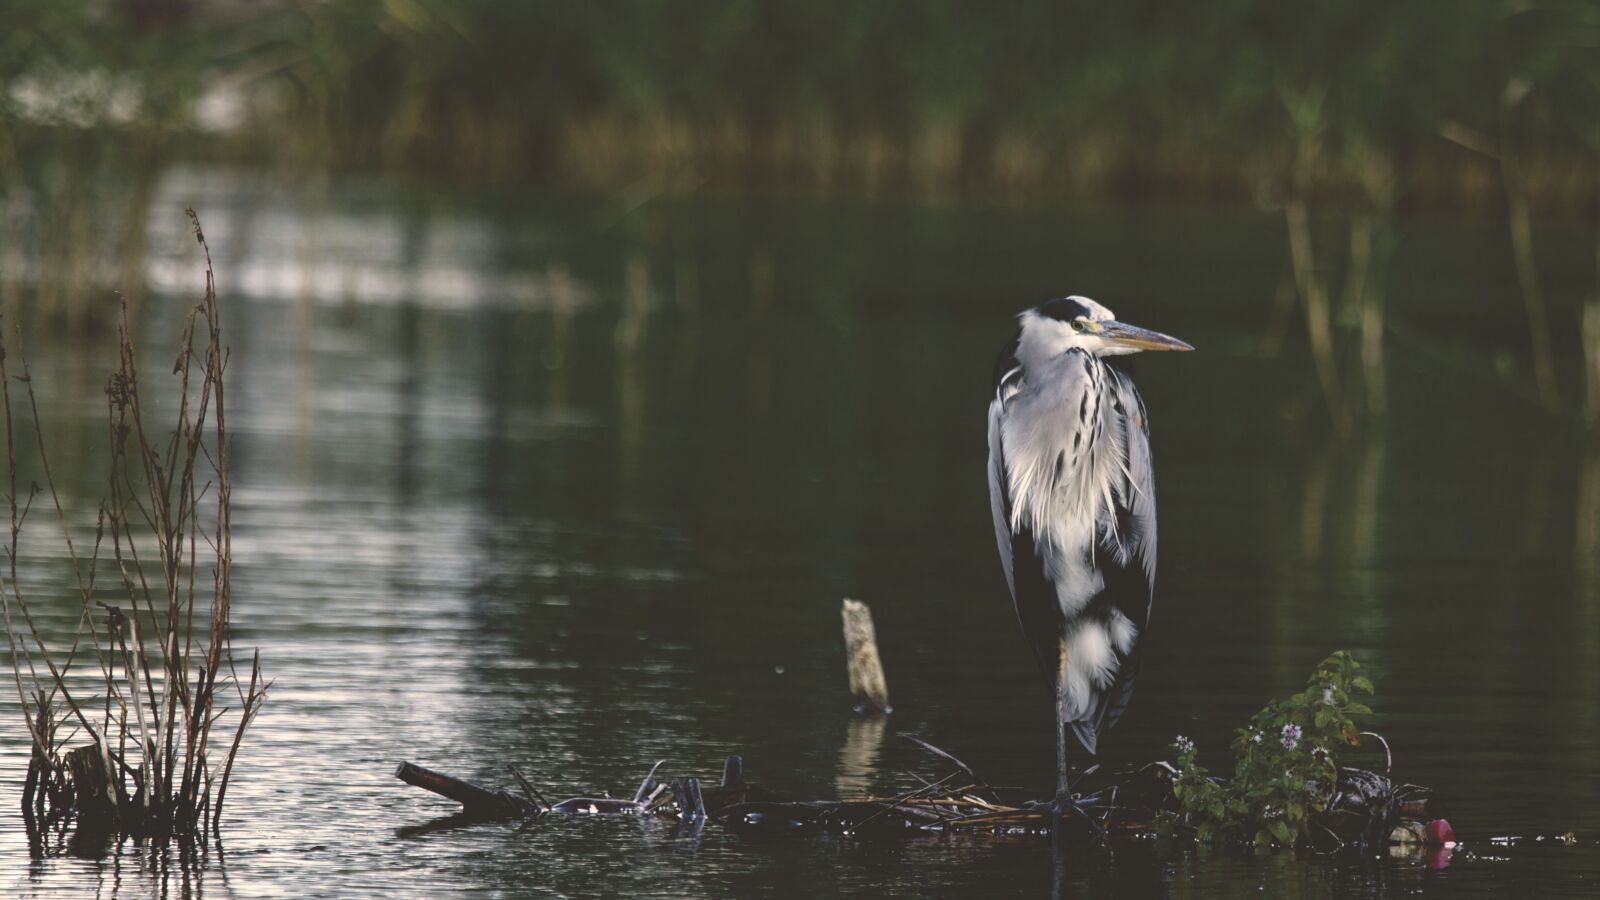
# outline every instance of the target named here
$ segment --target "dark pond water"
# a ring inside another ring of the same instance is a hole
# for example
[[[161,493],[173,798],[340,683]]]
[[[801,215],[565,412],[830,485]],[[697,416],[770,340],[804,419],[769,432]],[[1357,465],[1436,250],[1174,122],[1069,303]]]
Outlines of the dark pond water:
[[[259,647],[276,689],[247,742],[230,792],[224,849],[193,865],[128,844],[96,858],[30,858],[16,809],[28,743],[11,694],[0,705],[0,892],[7,896],[898,895],[1044,894],[1053,880],[1047,844],[983,839],[878,842],[740,837],[713,828],[689,840],[662,823],[585,820],[401,835],[452,810],[391,777],[402,758],[498,785],[513,762],[551,796],[629,790],[657,758],[668,773],[712,773],[739,751],[753,780],[803,798],[891,791],[938,767],[896,735],[915,734],[960,754],[994,781],[1050,790],[1050,701],[1025,651],[994,555],[982,463],[990,365],[1016,311],[1050,295],[1089,293],[1130,320],[1187,338],[1200,352],[1140,361],[1137,376],[1152,417],[1162,516],[1160,579],[1141,683],[1129,715],[1104,744],[1111,761],[1157,758],[1178,732],[1195,737],[1213,768],[1224,767],[1230,731],[1269,698],[1295,690],[1327,651],[1355,650],[1379,686],[1373,726],[1390,740],[1399,777],[1433,786],[1467,848],[1441,871],[1410,861],[1210,852],[1160,843],[1073,862],[1068,892],[1097,896],[1593,896],[1600,862],[1600,452],[1493,372],[1526,367],[1520,304],[1499,228],[1422,221],[1403,228],[1388,277],[1390,415],[1352,441],[1333,440],[1300,342],[1261,354],[1284,254],[1278,218],[1159,210],[1062,214],[975,210],[411,196],[364,184],[310,197],[206,173],[176,173],[162,188],[141,327],[146,347],[163,348],[197,275],[180,208],[197,207],[215,248],[232,349],[237,644]],[[90,521],[104,480],[98,447],[109,336],[29,337],[35,377],[74,519]],[[842,596],[873,604],[896,711],[882,730],[852,717],[837,626]],[[1560,321],[1583,290],[1590,237],[1556,230],[1541,236]]]

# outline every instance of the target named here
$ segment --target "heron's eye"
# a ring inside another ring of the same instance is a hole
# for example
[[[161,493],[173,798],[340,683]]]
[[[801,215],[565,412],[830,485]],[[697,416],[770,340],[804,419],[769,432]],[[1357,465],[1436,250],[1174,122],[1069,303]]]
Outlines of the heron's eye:
[[[1076,332],[1082,333],[1086,328],[1086,324],[1081,320],[1072,320],[1071,325],[1072,329]]]

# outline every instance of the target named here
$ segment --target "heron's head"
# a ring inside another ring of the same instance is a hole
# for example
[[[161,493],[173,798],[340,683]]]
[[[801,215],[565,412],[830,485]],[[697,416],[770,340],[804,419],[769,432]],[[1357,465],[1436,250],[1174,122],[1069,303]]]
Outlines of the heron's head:
[[[1168,335],[1120,322],[1108,308],[1081,295],[1050,300],[1020,315],[1024,340],[1037,341],[1054,355],[1073,349],[1081,349],[1097,357],[1129,354],[1147,350],[1162,351],[1188,351],[1194,349],[1188,343]]]

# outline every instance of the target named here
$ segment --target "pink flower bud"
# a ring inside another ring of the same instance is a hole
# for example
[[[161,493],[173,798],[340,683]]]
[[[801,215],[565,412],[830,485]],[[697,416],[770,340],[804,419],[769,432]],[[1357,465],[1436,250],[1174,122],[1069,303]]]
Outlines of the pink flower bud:
[[[1430,821],[1425,828],[1425,836],[1428,843],[1433,846],[1440,847],[1452,847],[1455,841],[1453,829],[1447,820],[1441,818]]]

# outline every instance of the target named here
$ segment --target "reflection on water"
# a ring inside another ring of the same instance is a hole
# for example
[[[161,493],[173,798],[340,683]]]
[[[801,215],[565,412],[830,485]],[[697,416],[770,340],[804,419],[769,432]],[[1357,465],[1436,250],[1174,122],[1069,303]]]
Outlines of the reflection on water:
[[[1269,640],[1284,679],[1303,677],[1304,661],[1294,636],[1306,609],[1301,601],[1308,578],[1322,581],[1331,593],[1348,599],[1340,612],[1348,621],[1370,632],[1387,630],[1383,555],[1393,544],[1381,514],[1388,430],[1378,422],[1347,442],[1319,442],[1314,445],[1288,449],[1280,459],[1285,465],[1266,470],[1268,557],[1276,579],[1274,593],[1282,599],[1272,607],[1275,625]]]
[[[988,535],[981,424],[992,358],[1020,305],[1075,289],[1202,348],[1182,360],[1140,360],[1138,377],[1151,413],[1163,512],[1161,578],[1138,698],[1106,747],[1112,759],[1150,759],[1181,731],[1220,769],[1232,727],[1333,648],[1350,647],[1369,662],[1399,775],[1437,787],[1469,849],[1495,834],[1579,834],[1579,849],[1527,846],[1459,856],[1445,877],[1413,865],[1139,846],[1065,870],[1067,889],[1089,893],[1368,895],[1562,889],[1597,876],[1600,725],[1600,456],[1519,401],[1395,346],[1387,359],[1389,418],[1336,445],[1306,421],[1286,420],[1316,376],[1292,349],[1266,359],[1247,346],[1267,318],[1282,245],[1275,220],[762,206],[396,197],[360,184],[306,206],[293,194],[190,173],[161,184],[156,196],[197,206],[216,250],[232,345],[238,641],[258,646],[278,687],[244,749],[230,794],[225,853],[193,862],[124,844],[94,859],[31,851],[14,819],[0,830],[0,886],[19,896],[522,893],[875,894],[1044,892],[1052,882],[1049,847],[1010,841],[756,841],[709,829],[691,843],[663,823],[570,821],[406,833],[451,809],[390,777],[401,758],[498,785],[514,763],[547,795],[630,791],[657,758],[667,774],[714,776],[728,752],[743,752],[751,780],[787,795],[821,797],[893,790],[928,763],[895,733],[917,734],[963,757],[993,782],[1049,790],[1050,702],[1022,646]],[[101,336],[32,342],[34,376],[72,520],[90,529],[100,488]],[[1386,319],[1436,318],[1467,290],[1503,291],[1505,272],[1472,270],[1474,239],[1420,227],[1392,268],[1449,272],[1435,291],[1392,292]],[[871,600],[898,710],[886,720],[853,716],[836,626],[839,596]],[[156,358],[197,277],[180,216],[155,218],[141,341]],[[13,698],[0,699],[0,781],[15,791],[27,759]],[[1478,325],[1465,309],[1451,338],[1471,349]],[[25,570],[49,551],[24,543]]]
[[[1600,443],[1593,440],[1582,458],[1577,478],[1572,559],[1574,567],[1574,593],[1578,611],[1574,632],[1581,644],[1578,657],[1586,662],[1600,662]],[[1587,665],[1576,675],[1582,699],[1582,732],[1591,735],[1600,734],[1600,665]],[[1600,800],[1600,785],[1592,778],[1588,780],[1590,800]]]
[[[877,778],[880,770],[879,762],[887,725],[887,716],[876,714],[865,714],[851,719],[846,727],[845,737],[839,753],[837,774],[835,778],[835,796],[841,799],[848,799],[874,796]]]

